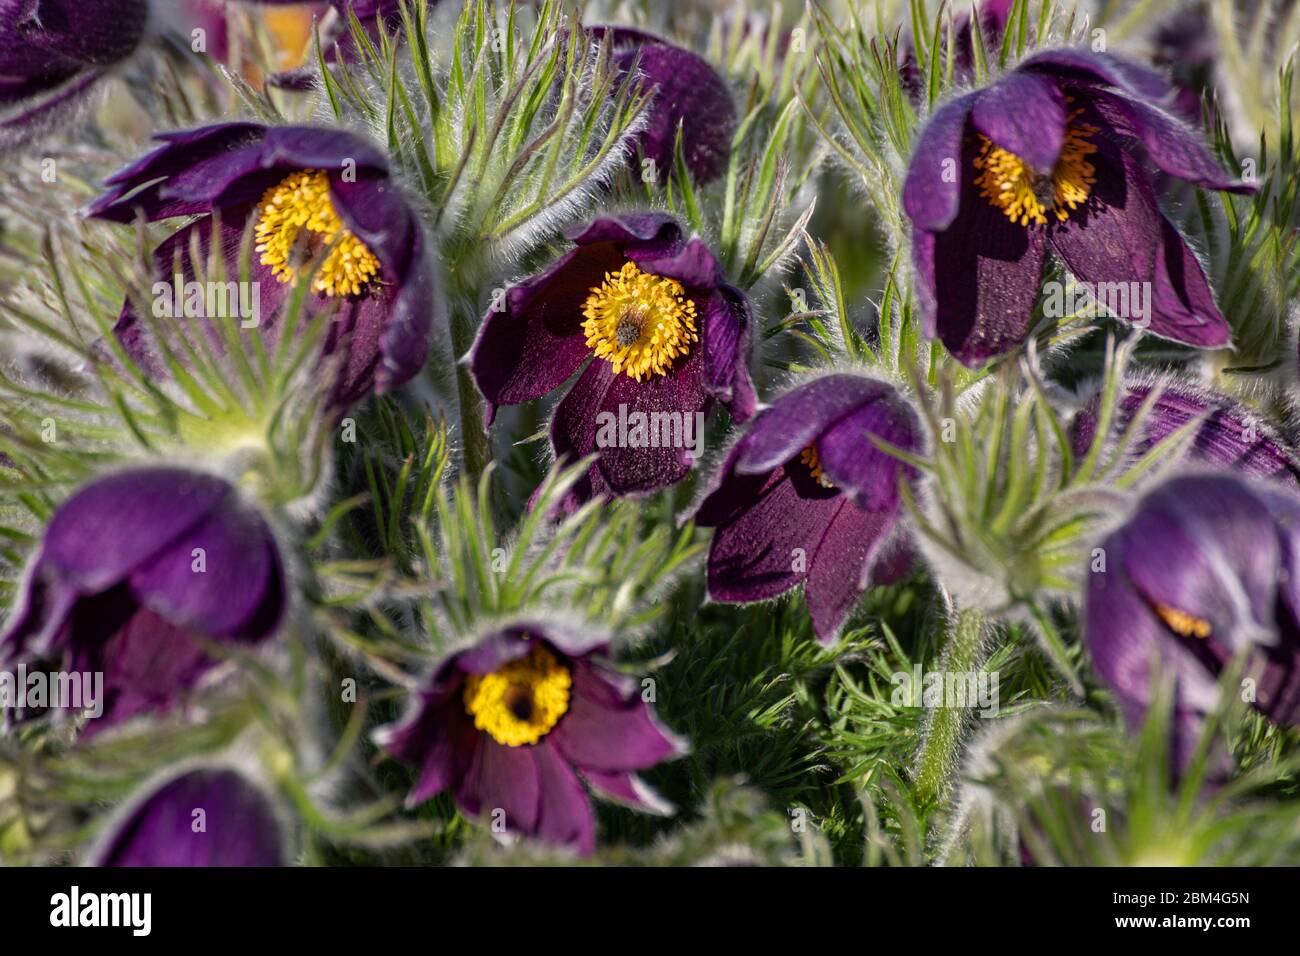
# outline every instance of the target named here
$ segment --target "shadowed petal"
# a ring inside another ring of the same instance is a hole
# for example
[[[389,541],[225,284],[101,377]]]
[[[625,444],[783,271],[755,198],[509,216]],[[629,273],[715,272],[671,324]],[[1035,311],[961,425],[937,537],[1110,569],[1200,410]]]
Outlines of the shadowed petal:
[[[914,229],[935,232],[947,229],[957,217],[962,201],[962,177],[964,171],[961,167],[968,115],[983,93],[971,93],[947,102],[937,110],[922,130],[909,164],[903,192],[904,209],[912,221]]]
[[[841,496],[839,509],[829,523],[810,561],[805,597],[814,629],[821,643],[828,644],[838,636],[845,621],[869,583],[870,570],[894,523],[897,509],[875,512],[865,512],[857,508],[847,496]]]
[[[554,844],[573,848],[582,855],[589,855],[594,851],[595,833],[595,820],[589,800],[575,772],[559,755],[553,746],[544,742],[533,749],[540,780],[540,805],[536,829],[537,836]]]
[[[490,816],[497,810],[504,810],[506,831],[528,834],[536,832],[540,797],[540,776],[534,756],[537,747],[506,747],[485,735],[480,734],[471,762],[456,792],[457,803],[472,817]]]

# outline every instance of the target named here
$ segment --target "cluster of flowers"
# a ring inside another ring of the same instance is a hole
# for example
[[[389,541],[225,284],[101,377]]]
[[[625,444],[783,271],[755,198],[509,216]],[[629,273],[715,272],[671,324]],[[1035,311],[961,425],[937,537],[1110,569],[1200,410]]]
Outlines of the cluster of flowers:
[[[814,631],[824,644],[835,642],[867,588],[906,576],[919,561],[903,500],[924,493],[917,470],[896,453],[925,456],[927,434],[905,387],[849,367],[808,374],[761,400],[750,372],[756,318],[707,242],[662,211],[602,215],[567,233],[570,251],[508,289],[503,306],[486,311],[465,361],[493,422],[498,410],[567,388],[550,421],[550,446],[557,461],[594,460],[562,505],[570,511],[595,498],[645,495],[681,482],[698,462],[681,447],[602,447],[597,426],[604,413],[728,414],[736,435],[689,514],[712,534],[707,563],[707,593],[715,602],[758,603],[802,587]],[[901,197],[912,226],[914,280],[923,331],[972,368],[1016,351],[1026,342],[1049,253],[1083,283],[1140,283],[1152,289],[1148,332],[1196,348],[1225,348],[1232,339],[1200,263],[1159,205],[1153,170],[1209,190],[1250,191],[1223,171],[1195,131],[1168,111],[1176,92],[1157,72],[1113,56],[1063,47],[1036,52],[989,84],[941,103],[920,132]],[[153,253],[158,275],[193,274],[184,252],[219,253],[237,275],[249,233],[262,316],[280,316],[302,269],[311,273],[307,313],[329,312],[330,414],[408,383],[424,369],[438,329],[439,266],[427,219],[377,144],[345,129],[232,122],[160,134],[161,146],[110,177],[86,214],[115,223],[174,220],[181,224]],[[88,737],[139,717],[176,711],[230,653],[271,642],[296,605],[289,549],[276,522],[226,476],[155,461],[95,478],[72,494],[50,519],[0,639],[0,664],[46,661],[106,674],[104,715],[81,730]],[[1247,427],[1248,412],[1231,398],[1165,381],[1147,422],[1143,448],[1198,419],[1192,454],[1206,470],[1152,489],[1104,542],[1111,572],[1087,577],[1083,636],[1098,671],[1135,722],[1149,705],[1157,663],[1173,664],[1184,745],[1216,702],[1218,675],[1244,652],[1264,714],[1287,723],[1300,717],[1300,593],[1293,567],[1300,544],[1300,469],[1277,434]],[[406,718],[375,734],[381,748],[416,769],[411,804],[445,792],[472,818],[504,810],[511,831],[590,853],[596,829],[587,789],[651,813],[667,807],[636,773],[685,752],[629,679],[610,664],[611,635],[541,619],[516,621],[464,642],[425,677]],[[69,114],[105,74],[148,42],[159,11],[146,0],[0,0],[0,128],[9,142],[29,140]],[[201,767],[164,781],[124,813],[94,858],[108,864],[275,864],[286,859],[281,821],[261,790],[231,768]],[[702,57],[635,29],[608,29],[621,68],[641,72],[654,104],[630,151],[671,167],[680,128],[689,172],[702,184],[723,172],[737,115],[729,86]],[[168,375],[156,329],[126,302],[113,332],[131,359],[160,379]],[[179,808],[198,804],[241,823],[217,837],[192,832]],[[354,0],[351,11],[376,27],[398,15],[396,3]],[[1158,385],[1131,381],[1119,407],[1131,416]],[[1085,406],[1073,425],[1081,449],[1093,441],[1098,411]],[[982,33],[999,36],[1009,3],[986,3]],[[175,324],[162,334],[224,342],[209,326]],[[960,26],[958,71],[969,73],[970,19]],[[273,318],[260,334],[293,335]],[[332,56],[350,55],[340,32]]]

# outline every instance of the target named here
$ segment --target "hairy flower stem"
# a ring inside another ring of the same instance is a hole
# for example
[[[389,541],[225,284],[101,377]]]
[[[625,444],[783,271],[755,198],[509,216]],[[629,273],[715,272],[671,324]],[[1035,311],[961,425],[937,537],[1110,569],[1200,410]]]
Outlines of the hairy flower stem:
[[[931,717],[918,753],[915,772],[915,793],[921,806],[928,809],[937,805],[947,792],[960,763],[962,726],[965,716],[965,708],[940,706],[931,710]],[[969,673],[977,667],[982,655],[985,621],[983,612],[973,609],[964,609],[958,613],[941,660],[940,671],[943,675]]]
[[[472,379],[467,366],[458,362],[456,369],[457,392],[460,415],[460,426],[462,446],[462,466],[465,473],[472,476],[480,475],[491,460],[492,455],[490,439],[484,424],[484,407],[477,388]],[[476,326],[471,314],[466,308],[457,308],[453,311],[451,325],[451,337],[456,359],[460,361],[469,351],[475,338]]]

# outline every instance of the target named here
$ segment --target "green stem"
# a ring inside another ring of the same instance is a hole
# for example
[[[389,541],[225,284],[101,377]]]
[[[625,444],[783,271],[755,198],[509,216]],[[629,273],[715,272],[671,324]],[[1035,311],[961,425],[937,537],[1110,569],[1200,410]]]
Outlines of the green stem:
[[[462,465],[464,473],[473,476],[481,474],[492,458],[491,442],[484,425],[484,408],[481,397],[471,377],[467,366],[459,363],[456,368],[457,393],[460,412],[460,426],[462,450]],[[473,343],[476,330],[475,323],[466,310],[458,308],[453,311],[451,326],[451,336],[456,358],[460,358],[467,354]]]
[[[950,787],[961,757],[962,726],[966,716],[963,708],[939,706],[931,710],[931,718],[918,753],[915,775],[915,793],[921,806],[931,808],[937,805]],[[975,670],[981,658],[985,628],[985,620],[982,611],[966,609],[959,612],[941,660],[941,673],[966,673]]]

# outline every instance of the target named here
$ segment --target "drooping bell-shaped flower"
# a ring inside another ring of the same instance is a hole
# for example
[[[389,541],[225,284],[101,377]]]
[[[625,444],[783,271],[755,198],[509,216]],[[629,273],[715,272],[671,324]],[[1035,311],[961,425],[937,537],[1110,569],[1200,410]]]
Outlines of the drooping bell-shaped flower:
[[[521,624],[488,634],[470,646],[447,657],[426,680],[408,717],[376,732],[376,739],[388,753],[417,768],[418,778],[407,800],[413,806],[445,790],[466,814],[504,825],[506,833],[533,837],[589,855],[595,844],[595,821],[584,783],[602,796],[645,811],[663,813],[671,810],[635,773],[681,754],[685,747],[659,723],[635,681],[602,663],[609,649],[608,637],[553,625]]]
[[[1206,474],[1179,477],[1163,483],[1143,497],[1128,520],[1104,540],[1091,559],[1085,590],[1083,636],[1094,664],[1132,725],[1139,726],[1153,700],[1160,676],[1175,681],[1173,755],[1175,765],[1186,765],[1205,719],[1219,704],[1219,678],[1238,655],[1244,659],[1242,696],[1274,721],[1293,725],[1300,721],[1300,498],[1295,490],[1269,482],[1251,482],[1231,474]]]
[[[562,385],[579,369],[583,371],[557,407],[550,429],[555,456],[574,461],[594,452],[600,456],[573,494],[579,501],[595,496],[647,493],[681,480],[694,464],[702,438],[699,426],[717,400],[728,406],[734,420],[746,420],[756,405],[748,367],[752,319],[746,296],[728,283],[707,245],[699,237],[686,238],[676,220],[660,213],[600,218],[570,235],[576,247],[543,271],[509,288],[501,309],[488,311],[469,355],[469,369],[487,402],[489,423],[497,407],[534,400]],[[642,442],[628,422],[644,422],[647,430]]]
[[[912,222],[914,268],[924,330],[971,367],[1017,348],[1028,335],[1049,250],[1117,316],[1164,338],[1204,348],[1228,346],[1231,334],[1194,252],[1159,208],[1147,164],[1202,188],[1250,193],[1254,189],[1226,175],[1195,133],[1162,107],[1173,97],[1171,87],[1153,72],[1115,57],[1074,49],[1053,49],[1034,54],[990,85],[947,102],[934,113],[919,136],[904,186],[904,207]]]
[[[276,867],[285,865],[284,837],[273,806],[261,789],[234,769],[212,767],[190,770],[160,784],[131,807],[114,824],[88,862],[99,867]]]
[[[889,384],[860,374],[826,374],[794,388],[758,414],[729,454],[694,515],[697,524],[715,529],[708,558],[707,577],[709,598],[722,602],[746,603],[771,599],[802,584],[815,632],[825,644],[835,639],[863,591],[873,582],[886,584],[908,568],[911,552],[900,536],[900,478],[911,476],[911,468],[872,442],[872,435],[904,450],[917,451],[922,445],[922,426],[913,409]]]
[[[148,0],[0,0],[0,145],[23,142],[45,131],[75,109],[107,71],[134,53],[149,31],[152,5]]]
[[[103,675],[102,713],[87,724],[85,733],[97,733],[138,715],[172,710],[220,661],[201,646],[199,639],[236,649],[257,646],[277,630],[288,602],[285,574],[278,546],[264,518],[221,477],[178,467],[151,466],[130,469],[99,478],[74,493],[52,516],[0,642],[0,665],[54,660],[68,671]]]
[[[166,144],[106,180],[109,190],[88,208],[91,216],[119,222],[198,216],[161,244],[153,257],[162,283],[189,284],[195,277],[190,248],[195,239],[205,260],[215,240],[225,260],[227,278],[240,276],[245,228],[252,225],[251,284],[261,325],[254,332],[271,340],[284,333],[278,319],[294,290],[291,283],[315,256],[325,255],[311,283],[307,314],[333,309],[323,354],[341,358],[330,396],[334,406],[351,404],[372,390],[385,392],[409,381],[424,367],[435,310],[434,272],[421,221],[392,177],[386,155],[366,140],[342,130],[232,122],[158,136]],[[128,301],[114,330],[131,357],[149,369],[161,368],[149,327]],[[214,323],[228,317],[203,315],[204,320],[166,323],[170,334],[206,334],[208,348],[221,348],[224,340]],[[171,342],[172,351],[184,355],[185,345]]]

